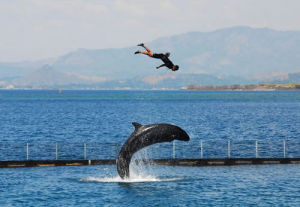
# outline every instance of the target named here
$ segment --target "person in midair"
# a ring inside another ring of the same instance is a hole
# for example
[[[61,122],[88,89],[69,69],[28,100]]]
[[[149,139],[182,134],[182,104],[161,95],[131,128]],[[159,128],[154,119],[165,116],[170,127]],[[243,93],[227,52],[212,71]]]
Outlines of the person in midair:
[[[141,54],[148,55],[150,57],[160,59],[164,62],[163,64],[155,68],[158,69],[161,67],[165,67],[164,66],[172,70],[172,71],[176,71],[180,68],[179,67],[178,65],[174,65],[169,59],[170,53],[154,53],[142,43],[137,45],[142,47],[147,51],[136,51],[135,54]]]

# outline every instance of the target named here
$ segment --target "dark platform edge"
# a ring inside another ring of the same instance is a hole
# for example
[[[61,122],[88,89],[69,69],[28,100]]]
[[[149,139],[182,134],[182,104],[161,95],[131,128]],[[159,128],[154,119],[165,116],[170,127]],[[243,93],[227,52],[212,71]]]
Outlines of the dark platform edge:
[[[300,164],[300,158],[208,158],[204,159],[163,159],[141,160],[132,160],[132,162],[140,163],[141,162],[147,164],[159,165],[180,166],[221,166],[244,165],[251,165],[274,164]],[[34,160],[12,161],[0,161],[0,168],[15,167],[31,167],[54,166],[71,166],[94,165],[115,165],[117,160],[111,159],[101,160]]]

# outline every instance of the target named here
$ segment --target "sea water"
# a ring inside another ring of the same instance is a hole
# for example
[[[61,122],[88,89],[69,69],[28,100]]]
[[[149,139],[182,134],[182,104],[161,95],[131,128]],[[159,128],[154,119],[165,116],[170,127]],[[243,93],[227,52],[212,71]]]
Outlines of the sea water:
[[[147,175],[143,177],[134,177],[128,180],[121,180],[117,175],[115,166],[97,165],[99,166],[73,166],[51,167],[19,168],[6,168],[0,169],[0,206],[78,206],[191,206],[282,206],[300,206],[299,188],[300,184],[300,165],[265,165],[233,166],[189,167],[152,166],[152,175]]]
[[[286,157],[299,157],[300,138],[300,92],[295,91],[275,92],[203,92],[181,91],[64,91],[60,94],[56,91],[23,91],[10,91],[2,90],[0,94],[0,124],[1,128],[0,139],[0,160],[21,160],[27,158],[27,142],[29,150],[29,159],[85,159],[114,159],[121,146],[127,139],[134,129],[131,122],[138,122],[142,124],[165,123],[175,124],[186,130],[192,139],[188,142],[175,142],[176,158],[199,158],[201,154],[201,141],[203,146],[203,156],[207,158],[222,157],[227,157],[228,141],[230,141],[231,157],[256,157],[255,146],[258,140],[260,157],[283,157],[283,142],[286,141]],[[173,157],[172,146],[168,143],[154,146],[148,156],[156,158],[168,158]],[[84,150],[84,144],[86,144],[86,154]]]
[[[298,139],[300,132],[300,92],[295,91],[289,92],[216,92],[168,91],[62,91],[62,95],[55,91],[0,91],[0,122],[1,130],[0,137],[1,141],[45,141],[53,142],[60,141],[83,142],[123,142],[133,130],[132,122],[138,122],[142,124],[163,123],[170,123],[184,128],[193,139],[213,140],[228,139],[238,140],[291,139]]]
[[[54,153],[55,143],[61,143],[59,150],[76,152],[65,157],[75,157],[79,154],[74,146],[93,143],[95,148],[100,148],[102,154],[87,154],[106,158],[114,158],[115,143],[124,143],[133,130],[132,122],[138,122],[142,124],[167,123],[178,125],[187,131],[191,138],[190,144],[185,149],[183,142],[176,142],[176,156],[200,156],[199,150],[192,151],[200,146],[200,141],[211,144],[210,153],[222,151],[214,143],[223,143],[227,150],[227,141],[242,143],[249,142],[251,147],[255,140],[261,143],[266,142],[276,146],[284,140],[293,143],[299,143],[300,131],[300,93],[296,91],[276,92],[202,92],[180,91],[64,91],[60,94],[56,91],[21,91],[0,91],[0,156],[5,159],[16,152],[17,159],[25,159],[26,148],[23,143],[29,143],[30,148],[39,146],[40,152],[47,147]],[[299,165],[287,165],[196,167],[145,166],[131,164],[131,179],[122,181],[118,176],[115,166],[84,166],[62,167],[16,168],[0,168],[0,206],[296,206],[300,206],[299,187]],[[142,158],[149,156],[162,157],[172,155],[172,151],[164,154],[173,145],[146,151]],[[287,151],[294,147],[290,157],[299,157],[299,144],[287,145]],[[31,159],[39,159],[40,154],[30,153]],[[249,156],[255,156],[254,150],[250,149]],[[234,153],[241,151],[238,146]],[[56,154],[51,154],[54,160]],[[204,150],[204,155],[208,155]],[[18,156],[22,152],[22,157]]]

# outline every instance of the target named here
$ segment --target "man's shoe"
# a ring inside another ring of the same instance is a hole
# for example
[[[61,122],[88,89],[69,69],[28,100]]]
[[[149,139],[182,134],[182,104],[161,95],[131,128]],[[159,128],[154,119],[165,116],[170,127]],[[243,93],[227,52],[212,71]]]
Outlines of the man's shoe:
[[[137,54],[141,52],[140,51],[137,51],[133,54]]]
[[[144,47],[144,43],[141,43],[136,46],[139,46]]]

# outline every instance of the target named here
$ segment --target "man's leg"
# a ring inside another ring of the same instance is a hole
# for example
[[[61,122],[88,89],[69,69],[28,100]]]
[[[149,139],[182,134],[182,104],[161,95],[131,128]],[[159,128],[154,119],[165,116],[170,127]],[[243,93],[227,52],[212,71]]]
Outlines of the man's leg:
[[[139,53],[141,53],[147,55],[151,57],[153,56],[153,54],[150,50],[150,52],[139,51]]]
[[[146,50],[147,52],[152,53],[152,51],[144,45],[143,46]]]
[[[151,57],[153,56],[153,54],[150,50],[150,52],[138,51],[136,51],[135,54],[143,54],[147,55]]]
[[[153,52],[142,43],[137,45],[138,46],[144,47],[144,50],[145,48],[147,52],[142,52],[142,51],[138,53],[141,53],[147,55],[151,57],[153,56]]]

